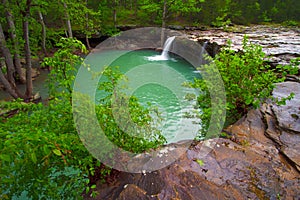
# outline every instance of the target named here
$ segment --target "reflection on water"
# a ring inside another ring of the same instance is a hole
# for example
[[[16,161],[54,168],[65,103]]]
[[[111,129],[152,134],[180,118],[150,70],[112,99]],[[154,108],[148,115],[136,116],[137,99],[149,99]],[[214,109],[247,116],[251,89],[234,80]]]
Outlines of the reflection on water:
[[[47,70],[40,70],[40,74],[33,82],[33,90],[34,94],[39,93],[39,95],[43,98],[41,99],[46,99],[48,96],[48,89],[46,81],[49,73]],[[0,90],[0,100],[8,100],[13,98],[6,92],[7,91]],[[18,85],[17,87],[23,92],[25,92],[25,85]]]

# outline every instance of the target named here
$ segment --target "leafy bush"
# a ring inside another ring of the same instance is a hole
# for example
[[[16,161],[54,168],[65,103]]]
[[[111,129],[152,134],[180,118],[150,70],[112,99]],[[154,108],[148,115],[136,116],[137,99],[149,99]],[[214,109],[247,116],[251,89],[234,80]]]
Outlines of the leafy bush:
[[[89,153],[80,139],[74,124],[71,96],[72,86],[76,71],[76,65],[82,63],[82,59],[73,53],[82,49],[82,43],[73,39],[63,39],[60,44],[62,49],[56,52],[52,58],[47,58],[45,63],[53,68],[50,74],[50,90],[52,99],[45,105],[41,104],[25,103],[20,101],[0,103],[0,108],[6,110],[15,110],[16,114],[9,118],[4,117],[0,118],[0,178],[1,182],[0,189],[0,199],[24,198],[35,199],[80,199],[83,192],[95,188],[89,181],[89,176],[97,176],[101,179],[110,173],[110,168],[104,166]],[[135,97],[130,98],[119,92],[117,97],[129,100],[129,109],[132,121],[142,127],[140,137],[134,137],[121,130],[114,118],[111,100],[117,81],[124,77],[119,71],[108,68],[104,72],[107,81],[99,85],[99,90],[108,95],[100,100],[101,104],[96,105],[96,112],[101,126],[110,140],[123,149],[134,152],[141,152],[164,143],[165,139],[160,132],[151,126],[152,119],[149,110],[140,105]],[[91,122],[87,119],[77,118],[85,121],[89,127]],[[95,169],[102,166],[99,174],[95,174]],[[122,116],[122,109],[118,111]],[[90,111],[85,106],[85,110]]]
[[[231,24],[231,20],[229,19],[230,18],[226,19],[227,15],[223,15],[225,16],[220,17],[222,16],[219,16],[215,19],[216,20],[212,22],[212,26],[217,27],[225,27],[230,24]]]
[[[109,79],[99,85],[99,89],[108,94],[104,97],[99,99],[99,104],[96,108],[97,116],[99,120],[100,124],[106,135],[112,142],[124,150],[136,153],[141,153],[151,148],[155,148],[166,143],[166,140],[159,130],[153,125],[153,118],[150,114],[151,110],[140,105],[137,98],[133,96],[129,97],[122,92],[121,93],[121,88],[118,88],[117,83],[122,79],[127,79],[117,68],[108,67],[103,71],[103,75]],[[121,123],[126,130],[119,126]],[[112,113],[119,113],[115,115]]]
[[[47,66],[51,68],[51,71],[49,75],[49,95],[58,97],[59,96],[66,96],[71,99],[72,90],[72,86],[77,70],[76,66],[80,66],[83,62],[83,59],[75,53],[87,53],[86,47],[80,41],[73,38],[61,38],[59,42],[55,45],[61,48],[56,51],[52,57],[45,58],[41,66]]]
[[[294,73],[297,71],[295,67],[287,66],[278,66],[274,69],[266,63],[266,57],[261,46],[248,43],[247,37],[245,35],[243,42],[242,51],[236,52],[230,48],[230,42],[214,59],[210,58],[207,58],[212,61],[210,65],[204,65],[199,68],[200,71],[213,69],[213,65],[215,65],[219,71],[223,80],[226,91],[226,108],[227,112],[226,121],[227,125],[234,122],[247,112],[249,109],[256,108],[263,102],[271,98],[271,93],[275,86],[274,83],[280,82],[284,81],[288,73]],[[198,99],[198,103],[203,111],[201,118],[205,126],[210,119],[211,115],[211,108],[210,95],[207,88],[208,85],[212,85],[214,83],[209,83],[202,79],[197,79],[192,86],[201,90],[202,92]],[[292,98],[292,93],[291,96],[286,98]]]
[[[28,192],[27,196],[34,199],[44,198],[51,199],[63,198],[66,199],[72,199],[85,189],[88,174],[90,173],[90,167],[94,165],[95,161],[82,144],[73,125],[73,119],[70,105],[67,101],[55,100],[50,102],[48,106],[40,104],[18,104],[19,113],[11,118],[5,119],[1,119],[0,132],[0,137],[2,142],[0,146],[0,158],[1,162],[0,169],[1,186],[0,187],[1,199],[10,199],[14,196],[19,196],[24,192]]]
[[[287,20],[289,21],[284,21],[283,24],[285,26],[290,26],[294,27],[295,26],[299,26],[299,22],[292,20]]]

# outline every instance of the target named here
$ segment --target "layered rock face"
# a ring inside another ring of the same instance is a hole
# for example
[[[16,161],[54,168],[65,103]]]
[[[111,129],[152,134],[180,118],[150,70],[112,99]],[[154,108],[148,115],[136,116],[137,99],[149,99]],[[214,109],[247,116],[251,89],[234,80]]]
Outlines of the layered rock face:
[[[105,184],[99,184],[97,188],[99,194],[95,199],[122,199],[126,200],[141,199],[167,199],[198,200],[207,199],[207,200],[218,199],[300,199],[300,125],[300,83],[296,82],[285,82],[278,84],[272,95],[276,97],[284,97],[293,92],[296,96],[283,106],[279,106],[272,103],[262,105],[260,109],[250,111],[247,115],[231,126],[226,129],[228,136],[227,138],[217,138],[193,144],[178,160],[169,166],[160,170],[149,173],[133,174],[123,172],[119,172],[113,182]],[[172,144],[175,148],[177,144]]]
[[[266,55],[270,56],[270,64],[275,66],[279,64],[289,64],[290,60],[295,58],[300,57],[300,41],[299,28],[273,27],[261,25],[256,25],[248,27],[238,26],[233,28],[233,32],[217,29],[198,31],[200,30],[185,30],[190,39],[197,41],[202,45],[206,44],[206,51],[212,56],[216,54],[220,51],[220,47],[226,45],[229,39],[231,42],[231,48],[237,51],[242,49],[242,44],[243,38],[246,34],[251,43],[257,44],[261,46]]]

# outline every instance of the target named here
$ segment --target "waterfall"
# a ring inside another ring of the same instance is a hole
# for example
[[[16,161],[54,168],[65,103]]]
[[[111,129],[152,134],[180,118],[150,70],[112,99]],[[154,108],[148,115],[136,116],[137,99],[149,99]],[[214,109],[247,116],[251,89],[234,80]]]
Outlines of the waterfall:
[[[205,41],[202,46],[200,52],[200,56],[199,54],[200,58],[200,65],[203,65],[207,63],[204,56],[207,55],[206,48],[206,47],[208,43],[208,41]],[[196,70],[195,69],[194,73],[201,73],[200,71]]]
[[[205,41],[203,44],[201,51],[201,55],[203,55],[204,51],[205,52],[207,44],[208,44],[208,41]]]
[[[161,55],[152,56],[148,57],[149,62],[150,61],[154,61],[169,60],[169,56],[168,53],[170,50],[172,44],[175,38],[175,36],[171,36],[173,37],[169,37],[164,44],[162,53],[161,54]]]
[[[204,54],[206,54],[206,47],[208,43],[208,41],[205,41],[203,44],[202,49],[201,47],[200,58],[200,64],[204,64],[204,60],[205,62],[204,58]]]
[[[164,44],[163,50],[161,56],[167,60],[168,60],[169,56],[168,58],[168,53],[170,49],[171,45],[175,38],[175,36],[171,37],[169,37]]]

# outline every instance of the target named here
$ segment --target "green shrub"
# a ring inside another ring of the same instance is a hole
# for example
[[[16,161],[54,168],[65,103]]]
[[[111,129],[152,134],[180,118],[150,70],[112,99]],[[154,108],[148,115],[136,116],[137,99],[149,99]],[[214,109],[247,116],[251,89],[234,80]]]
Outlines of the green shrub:
[[[289,26],[290,28],[290,26],[294,27],[295,26],[299,26],[299,22],[292,20],[287,20],[289,21],[284,21],[283,24],[285,26]]]
[[[208,65],[204,65],[199,68],[200,71],[213,69],[214,64],[219,71],[223,80],[226,92],[226,108],[227,112],[226,119],[226,125],[230,124],[234,122],[253,108],[257,108],[261,103],[271,98],[271,93],[275,86],[274,83],[280,82],[284,81],[287,74],[290,73],[294,73],[297,71],[295,67],[287,66],[282,66],[280,65],[275,68],[273,68],[266,63],[267,58],[263,51],[261,46],[249,43],[246,36],[244,36],[242,50],[238,52],[235,51],[230,48],[230,43],[224,48],[221,51],[214,59],[208,57],[208,60],[213,61]],[[207,88],[208,85],[213,85],[213,83],[209,83],[202,79],[197,79],[192,86],[198,88],[202,91],[198,98],[198,103],[203,112],[201,118],[205,127],[210,119],[211,115],[210,95]],[[291,96],[284,99],[291,98],[292,94]]]
[[[225,18],[228,16],[226,15],[225,15],[221,17],[219,16],[215,19],[216,20],[212,22],[212,26],[217,27],[225,27],[230,24],[231,24],[231,20],[229,18],[225,20]]]
[[[151,109],[145,108],[140,105],[137,98],[133,96],[129,97],[122,92],[122,88],[118,88],[117,83],[121,80],[126,78],[115,66],[114,68],[108,67],[103,71],[103,75],[108,78],[107,81],[103,82],[99,85],[99,89],[108,94],[104,97],[99,99],[100,104],[96,106],[96,113],[99,120],[100,124],[106,135],[114,144],[127,151],[135,153],[140,153],[152,148],[156,148],[161,145],[165,144],[166,140],[159,129],[152,125],[153,117],[150,115]],[[117,124],[124,124],[122,125],[127,128],[124,130]],[[118,113],[117,115],[113,115],[113,113]]]
[[[18,104],[19,113],[12,117],[7,119],[1,119],[0,132],[1,143],[0,148],[0,173],[1,185],[0,187],[1,199],[10,199],[14,196],[17,197],[26,192],[28,198],[38,199],[43,197],[47,199],[56,199],[61,198],[68,199],[72,199],[80,194],[86,186],[87,177],[90,172],[90,167],[94,165],[95,161],[82,144],[73,125],[73,119],[70,104],[66,101],[56,100],[51,102],[47,107],[41,104]],[[8,104],[2,106],[7,106]]]
[[[49,88],[49,95],[57,97],[66,97],[71,98],[73,82],[75,80],[75,76],[77,72],[77,66],[79,66],[83,63],[83,59],[78,55],[74,53],[87,53],[86,48],[83,43],[76,39],[72,38],[61,38],[56,45],[61,48],[56,51],[52,57],[48,57],[43,60],[42,66],[47,66],[51,68],[49,76],[48,84]]]
[[[95,168],[102,166],[87,150],[79,137],[74,122],[73,114],[77,108],[71,105],[72,86],[75,76],[77,64],[82,63],[82,59],[74,53],[78,48],[82,50],[82,43],[72,39],[63,39],[60,44],[62,48],[54,54],[53,58],[47,58],[45,63],[53,68],[50,74],[50,90],[52,99],[45,105],[41,104],[25,103],[20,101],[10,102],[1,102],[0,110],[16,110],[16,114],[9,118],[4,117],[0,118],[0,190],[0,199],[24,198],[35,199],[81,199],[84,191],[88,192],[96,187],[89,182],[88,176],[96,176],[100,179],[108,175],[111,169],[107,167],[101,167],[101,174],[95,174]],[[104,72],[107,81],[99,85],[99,90],[107,94],[96,107],[98,120],[107,137],[118,146],[128,151],[135,152],[141,152],[165,143],[165,139],[160,132],[150,125],[152,121],[150,110],[142,107],[135,97],[128,97],[120,92],[117,97],[129,100],[129,109],[132,121],[142,127],[140,137],[134,137],[121,129],[115,121],[113,114],[111,100],[117,81],[124,77],[119,71],[108,68]],[[82,119],[79,114],[75,120],[85,120],[90,127],[91,123],[88,119]],[[93,113],[88,108],[84,107],[86,112]],[[117,110],[122,115],[123,110]],[[129,117],[124,119],[129,121]]]

